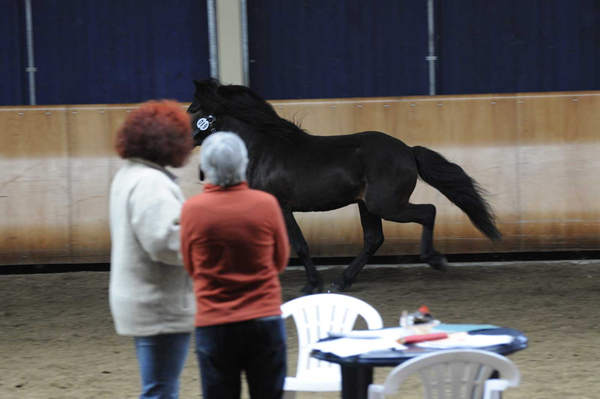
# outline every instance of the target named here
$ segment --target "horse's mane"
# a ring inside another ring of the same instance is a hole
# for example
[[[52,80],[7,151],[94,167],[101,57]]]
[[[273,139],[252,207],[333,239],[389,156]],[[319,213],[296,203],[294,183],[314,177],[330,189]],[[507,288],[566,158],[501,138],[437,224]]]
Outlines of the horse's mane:
[[[279,116],[270,104],[257,94],[247,87],[239,85],[222,85],[215,78],[202,81],[194,81],[196,88],[194,99],[188,110],[193,113],[201,109],[204,113],[214,115],[218,120],[220,116],[228,116],[239,120],[249,125],[259,133],[296,142],[308,134],[296,124]]]

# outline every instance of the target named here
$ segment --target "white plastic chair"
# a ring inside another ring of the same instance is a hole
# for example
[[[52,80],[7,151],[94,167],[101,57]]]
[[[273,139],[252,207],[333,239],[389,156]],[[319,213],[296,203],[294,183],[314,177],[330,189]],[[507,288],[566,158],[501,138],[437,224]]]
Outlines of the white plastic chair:
[[[286,376],[284,388],[284,399],[294,399],[296,391],[324,392],[341,390],[341,373],[339,365],[332,363],[315,359],[310,357],[310,345],[325,337],[330,333],[346,333],[353,329],[356,320],[359,315],[365,320],[368,329],[378,329],[383,327],[383,321],[377,310],[366,302],[351,296],[329,293],[299,297],[285,303],[281,306],[283,318],[293,316],[298,336],[298,357],[296,377]]]
[[[383,385],[375,384],[369,384],[368,399],[384,399],[388,395],[398,392],[405,379],[411,375],[418,373],[423,384],[425,399],[481,399],[497,399],[506,388],[519,386],[520,374],[516,365],[504,356],[489,351],[465,349],[446,350],[416,357],[394,368],[387,377]],[[499,371],[501,378],[496,379],[489,379],[494,371]]]

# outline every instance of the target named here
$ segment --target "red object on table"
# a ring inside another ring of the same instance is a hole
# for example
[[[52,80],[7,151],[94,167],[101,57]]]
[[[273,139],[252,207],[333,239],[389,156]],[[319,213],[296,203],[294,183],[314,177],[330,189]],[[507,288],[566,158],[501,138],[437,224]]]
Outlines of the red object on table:
[[[448,334],[444,332],[437,332],[439,333],[420,334],[416,335],[412,335],[401,338],[397,341],[401,344],[408,344],[421,342],[428,341],[444,339],[448,337]]]

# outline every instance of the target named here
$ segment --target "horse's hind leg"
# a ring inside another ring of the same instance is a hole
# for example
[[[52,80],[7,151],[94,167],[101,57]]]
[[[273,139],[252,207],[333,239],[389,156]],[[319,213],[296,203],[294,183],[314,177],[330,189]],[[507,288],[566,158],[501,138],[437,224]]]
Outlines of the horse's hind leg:
[[[382,244],[384,240],[381,217],[369,212],[364,204],[361,200],[358,204],[360,213],[361,223],[363,230],[364,245],[360,254],[346,267],[341,276],[332,283],[332,290],[342,291],[350,287],[358,274],[371,257]]]
[[[421,224],[423,226],[420,250],[420,256],[423,261],[429,264],[432,268],[440,270],[446,270],[447,266],[447,261],[445,257],[434,249],[433,240],[433,234],[436,212],[435,206],[431,204],[414,204],[408,203],[405,207],[392,214],[387,214],[383,215],[384,219],[397,222],[404,223],[412,222]]]
[[[290,243],[300,260],[304,264],[307,280],[307,284],[302,289],[303,294],[311,294],[315,292],[322,292],[323,288],[323,283],[319,273],[313,263],[309,253],[308,245],[291,211],[282,209],[286,224]]]

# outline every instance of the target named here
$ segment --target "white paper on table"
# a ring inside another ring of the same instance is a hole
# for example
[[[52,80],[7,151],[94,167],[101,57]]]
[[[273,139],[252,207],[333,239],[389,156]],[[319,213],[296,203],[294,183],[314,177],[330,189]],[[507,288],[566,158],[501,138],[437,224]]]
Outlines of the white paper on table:
[[[395,340],[386,338],[360,338],[345,337],[316,343],[311,345],[312,349],[327,353],[331,353],[341,357],[352,356],[361,354],[377,350],[395,349],[399,350],[406,349],[406,346],[399,344]]]
[[[354,330],[341,334],[340,337],[347,338],[353,338],[372,339],[376,338],[385,339],[395,340],[405,336],[415,334],[410,330],[405,328],[399,327],[395,327],[393,328],[389,328],[370,330]],[[330,335],[336,336],[336,334],[332,334]]]
[[[462,348],[477,348],[498,345],[507,344],[513,341],[514,337],[507,335],[492,335],[476,334],[470,335],[466,333],[455,333],[444,339],[417,343],[416,346],[424,348],[437,349]]]

